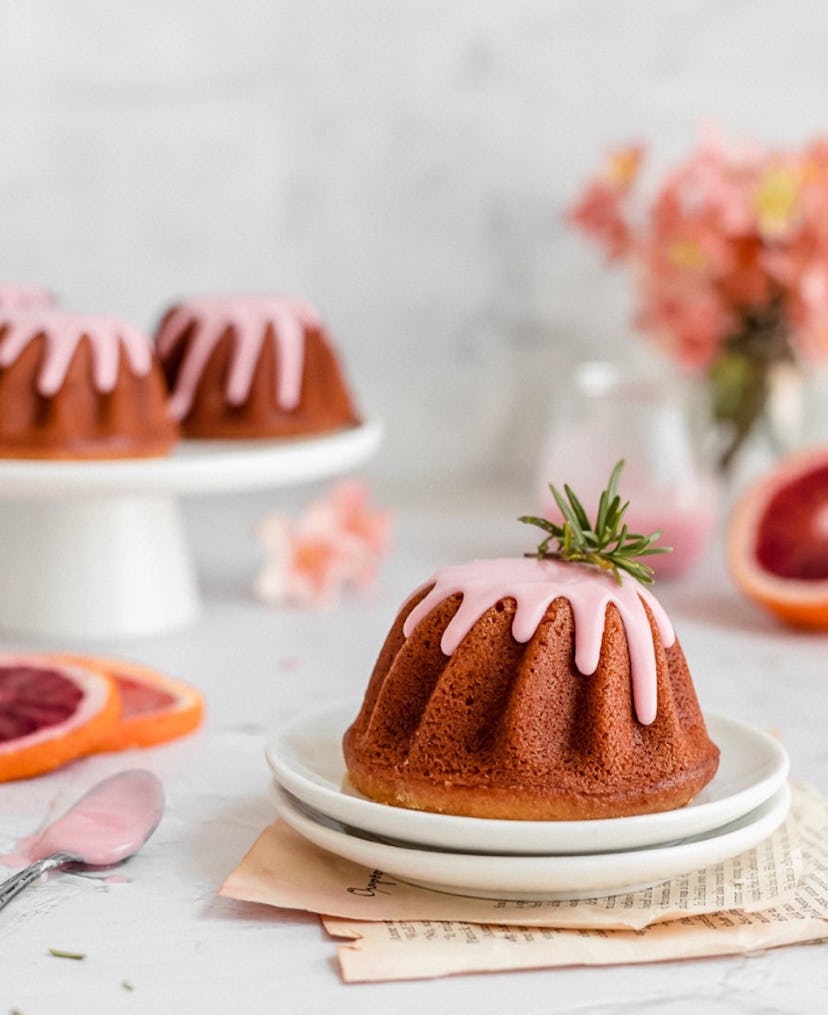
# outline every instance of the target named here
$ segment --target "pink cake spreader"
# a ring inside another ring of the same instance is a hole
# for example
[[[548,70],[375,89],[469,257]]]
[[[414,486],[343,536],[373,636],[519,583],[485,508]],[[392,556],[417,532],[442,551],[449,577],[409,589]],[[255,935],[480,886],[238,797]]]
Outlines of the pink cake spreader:
[[[152,773],[142,770],[128,770],[110,777],[95,785],[65,814],[41,832],[18,842],[16,859],[29,865],[0,884],[0,909],[48,871],[64,867],[80,868],[105,868],[117,865],[136,853],[153,833],[160,821],[164,810],[164,795],[161,783]]]

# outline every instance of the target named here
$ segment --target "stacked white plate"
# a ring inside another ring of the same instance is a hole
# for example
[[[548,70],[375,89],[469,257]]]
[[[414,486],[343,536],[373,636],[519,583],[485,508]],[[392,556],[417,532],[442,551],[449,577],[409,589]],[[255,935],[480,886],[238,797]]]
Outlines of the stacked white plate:
[[[499,899],[574,899],[610,895],[641,888],[729,859],[766,839],[782,824],[789,810],[788,757],[782,745],[768,734],[742,721],[716,716],[706,716],[709,733],[721,752],[720,768],[711,783],[686,807],[658,814],[587,821],[550,822],[479,819],[407,810],[370,801],[348,785],[341,746],[343,733],[358,712],[358,704],[330,705],[298,716],[279,729],[267,744],[266,756],[273,773],[270,793],[281,818],[315,845],[371,869],[379,869],[406,882],[449,893]]]

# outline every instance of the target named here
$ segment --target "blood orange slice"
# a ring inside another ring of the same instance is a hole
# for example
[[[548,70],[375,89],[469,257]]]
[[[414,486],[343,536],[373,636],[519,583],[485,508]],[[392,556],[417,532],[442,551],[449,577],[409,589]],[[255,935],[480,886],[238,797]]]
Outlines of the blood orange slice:
[[[778,466],[747,489],[738,502],[731,516],[727,537],[728,564],[735,581],[748,596],[794,626],[828,630],[828,447],[797,453],[781,461]]]
[[[88,664],[109,676],[116,684],[121,700],[121,721],[94,746],[96,752],[125,750],[129,748],[150,746],[188,734],[199,726],[203,717],[203,698],[192,686],[139,664],[117,659],[92,657],[87,660]]]
[[[117,727],[120,710],[120,700],[115,682],[93,668],[47,655],[0,655],[0,781],[24,778],[50,771],[94,749],[99,741]]]

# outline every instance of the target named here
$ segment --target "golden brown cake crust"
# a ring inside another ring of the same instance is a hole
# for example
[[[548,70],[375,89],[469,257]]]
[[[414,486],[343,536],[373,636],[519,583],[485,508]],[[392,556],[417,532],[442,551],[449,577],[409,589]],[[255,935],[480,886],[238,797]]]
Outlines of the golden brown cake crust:
[[[56,394],[48,398],[37,393],[36,380],[45,350],[45,338],[41,335],[30,341],[11,365],[0,369],[0,458],[97,459],[158,456],[166,454],[177,440],[178,427],[168,414],[166,388],[157,362],[146,377],[141,377],[131,371],[125,357],[121,354],[116,385],[111,393],[99,393],[93,382],[93,358],[89,339],[81,339],[69,365],[65,380]]]
[[[667,810],[687,804],[716,773],[719,753],[707,734],[680,643],[664,649],[648,610],[656,651],[658,710],[655,722],[646,727],[635,718],[626,635],[616,607],[609,605],[598,667],[593,675],[583,676],[573,663],[574,623],[569,601],[559,597],[550,606],[530,642],[519,644],[510,632],[516,603],[505,598],[484,614],[450,658],[441,653],[439,638],[460,604],[459,595],[443,601],[405,638],[402,630],[405,617],[429,590],[423,590],[402,608],[382,648],[357,719],[344,736],[344,751],[351,783],[369,797],[395,806],[479,817],[543,820],[570,820],[615,817]]]
[[[209,439],[245,439],[289,437],[318,434],[356,425],[360,420],[353,406],[338,359],[321,329],[308,327],[305,332],[304,367],[299,404],[293,409],[284,409],[277,404],[277,358],[271,325],[267,325],[269,339],[263,343],[250,396],[242,405],[228,405],[225,395],[234,349],[234,330],[229,326],[214,348],[203,371],[191,407],[180,423],[185,437]],[[162,363],[169,388],[173,390],[190,341],[198,325],[195,321],[186,328]]]

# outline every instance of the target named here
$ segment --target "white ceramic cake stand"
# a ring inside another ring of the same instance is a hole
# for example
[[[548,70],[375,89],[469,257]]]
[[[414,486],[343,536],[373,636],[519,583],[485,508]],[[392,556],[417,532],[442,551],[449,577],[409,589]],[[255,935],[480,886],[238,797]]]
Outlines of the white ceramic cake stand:
[[[94,638],[126,638],[160,633],[192,623],[200,612],[197,585],[178,500],[180,496],[231,493],[297,485],[346,472],[368,460],[379,446],[383,430],[379,421],[369,420],[355,428],[325,436],[284,441],[208,442],[184,441],[168,458],[79,461],[0,460],[0,626],[10,630],[48,636]]]

